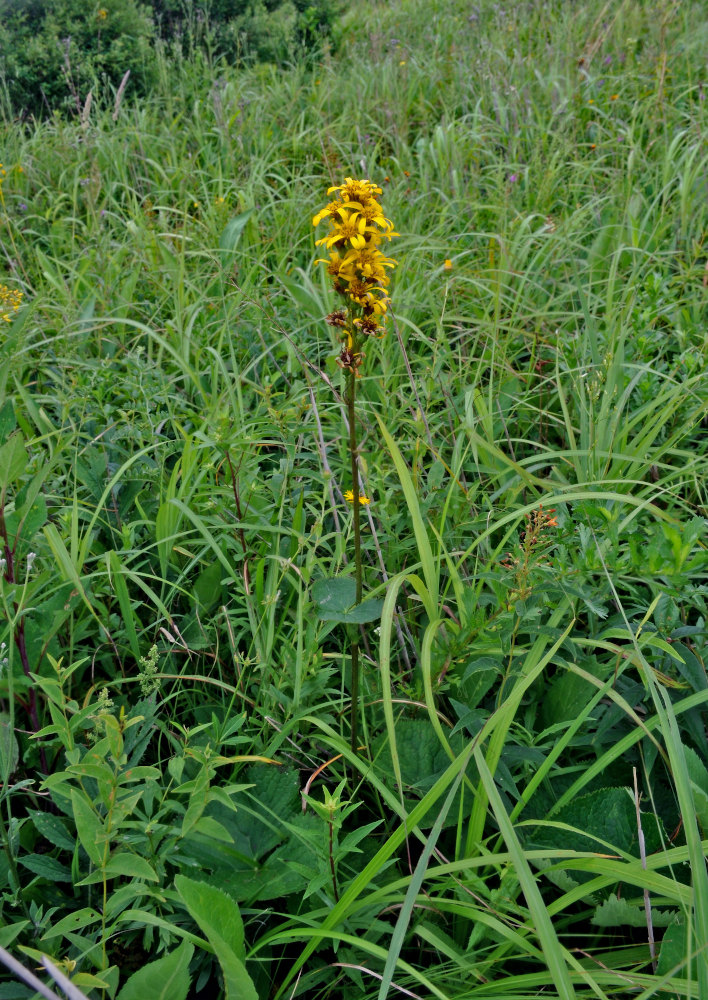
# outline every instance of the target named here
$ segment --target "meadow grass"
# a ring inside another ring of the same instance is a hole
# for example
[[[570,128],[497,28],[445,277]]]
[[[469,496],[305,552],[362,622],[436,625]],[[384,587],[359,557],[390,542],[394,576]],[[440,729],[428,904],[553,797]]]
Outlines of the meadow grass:
[[[0,944],[33,968],[47,955],[88,997],[289,997],[592,998],[708,997],[708,760],[706,756],[706,316],[708,152],[703,63],[708,27],[702,4],[487,2],[403,0],[355,5],[343,14],[339,49],[311,64],[234,70],[201,57],[162,66],[150,101],[96,99],[86,120],[3,124],[2,284],[25,293],[21,309],[0,323],[0,529],[3,533]],[[386,337],[368,342],[357,390],[360,487],[373,502],[361,511],[364,597],[381,601],[380,620],[359,626],[361,677],[358,747],[351,748],[348,612],[327,614],[321,587],[355,572],[346,406],[337,339],[323,318],[336,305],[315,249],[311,219],[344,176],[372,178],[399,233]],[[8,973],[2,996],[35,996]]]

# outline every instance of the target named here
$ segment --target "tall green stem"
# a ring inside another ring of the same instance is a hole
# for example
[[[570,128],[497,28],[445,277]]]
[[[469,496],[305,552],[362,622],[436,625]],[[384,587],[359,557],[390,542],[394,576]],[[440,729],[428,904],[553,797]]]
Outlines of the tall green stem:
[[[354,370],[348,373],[347,400],[349,431],[349,442],[353,503],[353,517],[355,560],[356,604],[362,603],[362,566],[361,549],[359,487],[357,452],[355,403],[356,399],[356,375]],[[351,715],[350,719],[351,749],[356,753],[359,700],[359,655],[358,626],[354,625],[351,631]]]

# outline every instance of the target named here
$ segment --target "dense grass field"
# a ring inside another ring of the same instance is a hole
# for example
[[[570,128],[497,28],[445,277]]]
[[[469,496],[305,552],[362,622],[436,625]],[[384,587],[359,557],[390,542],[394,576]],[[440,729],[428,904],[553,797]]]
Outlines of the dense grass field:
[[[496,1000],[708,997],[708,723],[706,511],[708,302],[708,15],[702,2],[394,0],[353,4],[341,19],[338,48],[313,62],[235,70],[202,57],[160,64],[160,84],[148,101],[97,93],[80,118],[2,123],[0,387],[0,779],[0,944],[55,996],[65,987],[95,1000],[271,1000],[399,997]],[[337,306],[311,220],[346,177],[374,180],[396,232],[386,336],[367,338],[356,384],[361,542],[365,606],[354,605],[355,550],[347,392],[338,331],[323,320]],[[0,975],[0,999],[39,996],[10,969]],[[352,644],[359,643],[359,692],[352,696]]]

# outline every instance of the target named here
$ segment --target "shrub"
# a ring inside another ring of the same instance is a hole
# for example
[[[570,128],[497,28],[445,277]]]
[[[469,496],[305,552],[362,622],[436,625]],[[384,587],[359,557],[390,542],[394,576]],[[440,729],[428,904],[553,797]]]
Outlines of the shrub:
[[[151,7],[134,0],[99,0],[89,7],[81,0],[0,0],[0,71],[6,107],[11,116],[42,117],[57,110],[79,112],[90,92],[99,99],[118,87],[126,71],[130,70],[129,94],[138,95],[148,93],[158,74],[154,42],[159,38],[186,54],[205,49],[210,58],[222,58],[231,63],[262,61],[288,63],[308,52],[318,51],[325,40],[331,39],[340,4],[335,0],[209,0],[203,5],[186,4],[181,0],[157,0]]]
[[[129,69],[131,93],[146,93],[153,79],[154,58],[151,46],[154,35],[154,25],[147,11],[132,0],[101,0],[101,4],[87,6],[83,0],[28,0],[0,0],[0,74],[4,79],[5,96],[13,115],[40,116],[55,110],[78,110],[91,90],[97,98],[109,87],[116,88]]]

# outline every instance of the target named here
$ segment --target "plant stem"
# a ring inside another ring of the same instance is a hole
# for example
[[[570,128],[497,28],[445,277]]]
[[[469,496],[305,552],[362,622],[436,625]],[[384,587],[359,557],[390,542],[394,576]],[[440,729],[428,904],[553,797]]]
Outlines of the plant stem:
[[[336,875],[336,871],[334,857],[334,825],[331,819],[328,824],[329,846],[329,857],[331,876],[332,876],[333,892],[335,903],[339,903],[339,895]]]
[[[361,603],[362,595],[362,565],[361,552],[359,486],[357,455],[356,422],[355,404],[356,396],[356,376],[354,372],[350,372],[348,376],[348,388],[347,397],[349,432],[349,440],[353,501],[353,518],[355,557],[356,604]]]
[[[7,620],[13,629],[15,642],[18,650],[24,674],[31,683],[28,692],[28,712],[33,733],[39,732],[40,727],[37,706],[37,699],[35,687],[32,681],[25,636],[24,618],[19,604],[13,600],[11,606],[13,613],[12,618],[7,610]],[[4,577],[7,582],[13,585],[17,584],[15,557],[17,544],[17,537],[11,547],[5,519],[5,508],[3,502],[0,506],[0,543],[5,561]],[[44,750],[40,745],[39,752],[41,769],[44,774],[48,774],[48,769],[46,755]]]
[[[348,375],[347,398],[349,433],[349,442],[353,503],[353,520],[355,557],[356,605],[362,602],[362,568],[360,522],[359,485],[357,456],[356,419],[355,403],[356,399],[356,374],[351,370]],[[354,625],[351,632],[351,708],[350,727],[352,752],[356,752],[359,692],[359,657],[358,626]]]

